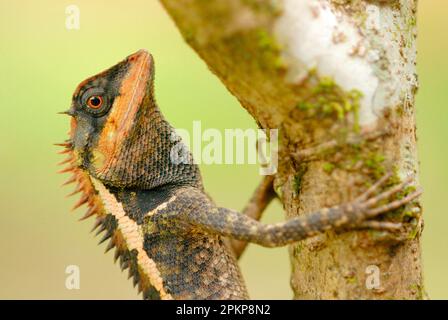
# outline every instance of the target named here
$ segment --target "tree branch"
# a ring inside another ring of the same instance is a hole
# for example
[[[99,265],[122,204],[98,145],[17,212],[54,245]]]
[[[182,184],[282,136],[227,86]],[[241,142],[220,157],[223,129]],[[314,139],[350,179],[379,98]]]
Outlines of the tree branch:
[[[416,0],[314,0],[225,0],[161,0],[186,40],[250,113],[262,128],[280,128],[279,170],[274,183],[276,191],[285,205],[287,218],[308,213],[320,208],[352,199],[387,171],[395,171],[395,180],[403,180],[406,176],[417,173],[414,98],[418,84],[415,70],[416,52]],[[332,232],[289,247],[293,269],[291,281],[295,298],[403,298],[410,299],[423,297],[423,289],[419,240],[422,222],[419,203],[385,216],[385,221],[403,223],[406,227],[397,235],[375,231],[359,231],[340,234]],[[334,148],[305,163],[296,161],[291,155],[324,144],[331,144]],[[367,273],[374,264],[380,272],[380,284],[373,289],[366,285]],[[341,143],[354,136],[376,131],[389,133],[376,139],[365,139],[357,143]]]

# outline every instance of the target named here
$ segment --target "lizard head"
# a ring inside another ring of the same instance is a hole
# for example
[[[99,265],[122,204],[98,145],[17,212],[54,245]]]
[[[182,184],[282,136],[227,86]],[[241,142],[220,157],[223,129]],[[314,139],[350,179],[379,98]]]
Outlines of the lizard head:
[[[94,216],[95,220],[94,229],[99,229],[97,234],[105,232],[101,242],[111,238],[106,250],[116,247],[115,259],[120,258],[121,265],[129,268],[134,276],[134,281],[139,281],[139,288],[147,297],[154,294],[153,287],[161,284],[152,282],[147,273],[139,273],[131,257],[131,249],[127,240],[129,236],[128,231],[118,228],[114,209],[107,205],[115,197],[114,192],[124,193],[136,201],[140,201],[137,195],[162,194],[168,189],[186,185],[203,188],[198,167],[191,161],[180,162],[172,161],[171,150],[187,150],[174,130],[164,118],[156,104],[153,91],[154,75],[154,64],[152,56],[144,50],[140,50],[112,67],[83,81],[74,92],[70,109],[64,113],[72,116],[69,140],[59,145],[65,148],[59,153],[68,154],[68,158],[60,163],[68,166],[59,173],[73,173],[65,184],[77,183],[77,187],[70,195],[81,193],[79,201],[75,204],[74,209],[86,204],[89,208],[81,220]],[[161,191],[146,193],[147,190],[155,189],[162,185]],[[191,159],[189,154],[184,154],[184,158]]]
[[[72,116],[70,140],[75,165],[106,184],[117,187],[134,187],[144,189],[150,189],[166,183],[191,181],[197,183],[199,176],[197,168],[192,164],[174,164],[170,158],[170,151],[179,141],[172,128],[163,117],[155,102],[153,91],[154,75],[154,62],[151,54],[144,50],[140,50],[112,67],[80,83],[74,93],[71,108],[64,113]]]

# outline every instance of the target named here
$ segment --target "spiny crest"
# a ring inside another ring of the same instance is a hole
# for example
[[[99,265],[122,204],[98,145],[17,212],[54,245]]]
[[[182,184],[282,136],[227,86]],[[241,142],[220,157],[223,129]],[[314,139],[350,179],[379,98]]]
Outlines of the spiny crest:
[[[59,154],[67,154],[67,158],[57,165],[65,165],[65,167],[57,173],[72,173],[72,176],[62,185],[69,185],[67,184],[77,183],[75,190],[67,196],[74,195],[81,192],[81,196],[79,200],[75,205],[72,210],[74,210],[87,203],[89,207],[89,211],[93,210],[91,209],[98,208],[91,213],[91,215],[96,214],[100,215],[99,208],[99,202],[96,196],[94,189],[89,180],[87,175],[78,167],[76,163],[76,159],[73,150],[73,144],[71,140],[67,140],[67,141],[63,143],[55,144],[64,148]]]
[[[93,186],[87,173],[86,173],[76,165],[76,159],[73,150],[73,142],[69,139],[62,143],[58,143],[54,145],[65,148],[58,154],[67,154],[67,158],[57,165],[65,165],[65,167],[57,173],[71,173],[71,177],[61,186],[72,184],[76,184],[74,191],[67,195],[68,197],[80,193],[82,194],[72,209],[73,211],[85,204],[87,204],[88,209],[84,215],[79,219],[80,221],[85,220],[93,216],[96,216],[92,232],[99,228],[100,228],[96,235],[98,235],[106,230],[104,226],[106,215],[100,200]],[[101,243],[111,236],[106,233],[106,239],[103,238]],[[108,245],[108,249],[114,247],[114,243]]]
[[[78,167],[73,149],[74,149],[72,140],[69,139],[62,143],[54,144],[63,148],[63,150],[57,153],[68,156],[57,165],[66,166],[57,173],[71,173],[71,177],[61,186],[76,184],[75,190],[67,196],[72,196],[79,193],[81,194],[80,198],[72,209],[73,211],[85,204],[88,206],[86,213],[78,220],[83,221],[95,215],[95,220],[91,232],[96,231],[95,237],[103,233],[99,245],[109,239],[110,240],[106,247],[105,252],[107,252],[114,248],[116,249],[114,255],[114,261],[120,260],[120,266],[122,270],[129,269],[129,278],[133,277],[133,282],[134,288],[138,283],[138,292],[146,291],[146,287],[149,287],[149,282],[141,279],[139,272],[139,268],[131,257],[131,253],[127,248],[125,239],[120,230],[116,229],[111,221],[111,216],[105,212],[101,201],[91,182],[89,176],[85,171]]]

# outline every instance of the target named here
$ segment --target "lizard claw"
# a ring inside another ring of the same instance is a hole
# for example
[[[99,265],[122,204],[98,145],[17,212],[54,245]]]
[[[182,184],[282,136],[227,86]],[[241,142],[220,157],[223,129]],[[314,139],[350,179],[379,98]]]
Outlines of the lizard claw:
[[[396,223],[384,221],[372,220],[366,220],[353,227],[353,228],[358,229],[371,229],[381,231],[395,232],[398,231],[403,228],[403,224],[401,223]]]
[[[366,191],[357,198],[356,197],[355,202],[361,202],[365,201],[371,196],[388,180],[389,180],[392,175],[392,173],[390,172],[386,174],[374,184]]]
[[[388,181],[392,174],[388,173],[374,184],[367,190],[353,201],[352,206],[358,209],[361,215],[360,217],[363,221],[361,225],[369,226],[375,228],[383,228],[390,229],[390,227],[395,228],[389,223],[379,223],[379,221],[366,221],[365,219],[373,218],[379,215],[398,208],[407,204],[419,197],[422,193],[422,189],[418,189],[400,199],[397,199],[383,205],[377,206],[380,202],[389,198],[404,190],[415,179],[412,175],[400,183],[374,196],[374,195],[380,188],[383,185]],[[355,225],[359,227],[359,224]]]
[[[378,215],[389,211],[394,210],[412,201],[417,198],[424,192],[420,188],[418,189],[412,193],[401,199],[396,200],[389,203],[376,208],[367,210],[367,213],[369,217],[373,217]]]

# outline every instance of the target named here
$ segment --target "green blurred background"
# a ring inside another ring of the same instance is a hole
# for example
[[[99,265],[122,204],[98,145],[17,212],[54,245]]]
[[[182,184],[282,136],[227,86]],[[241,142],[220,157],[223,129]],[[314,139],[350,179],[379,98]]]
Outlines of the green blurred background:
[[[97,247],[97,240],[89,232],[93,221],[77,222],[82,210],[69,213],[75,199],[64,198],[72,189],[59,187],[67,176],[56,175],[56,163],[62,160],[52,143],[64,140],[67,135],[69,118],[55,114],[69,107],[72,92],[80,81],[114,64],[129,54],[141,48],[150,50],[156,58],[156,95],[163,112],[175,127],[191,129],[193,120],[202,120],[202,128],[255,128],[255,123],[183,41],[173,23],[156,0],[84,1],[26,1],[0,0],[0,137],[0,298],[60,298],[64,299],[139,298],[126,276],[113,262],[113,253],[103,254],[105,246]],[[448,70],[448,51],[447,30],[448,2],[440,0],[423,0],[419,7],[419,72],[421,85],[417,108],[421,180],[424,187],[425,229],[423,240],[423,253],[426,288],[431,298],[448,298],[448,217],[446,208],[448,177],[447,163],[448,119],[446,77]],[[251,245],[240,263],[252,298],[291,298],[289,283],[289,263],[286,248],[266,249]],[[206,188],[220,205],[238,209],[243,207],[260,177],[256,166],[216,165],[202,167]],[[72,264],[79,265],[81,273],[81,290],[66,290],[65,285],[65,267]],[[80,30],[66,30],[65,25],[65,7],[71,4],[78,5],[81,13]],[[274,203],[268,210],[265,222],[279,221],[284,219],[279,203]]]

